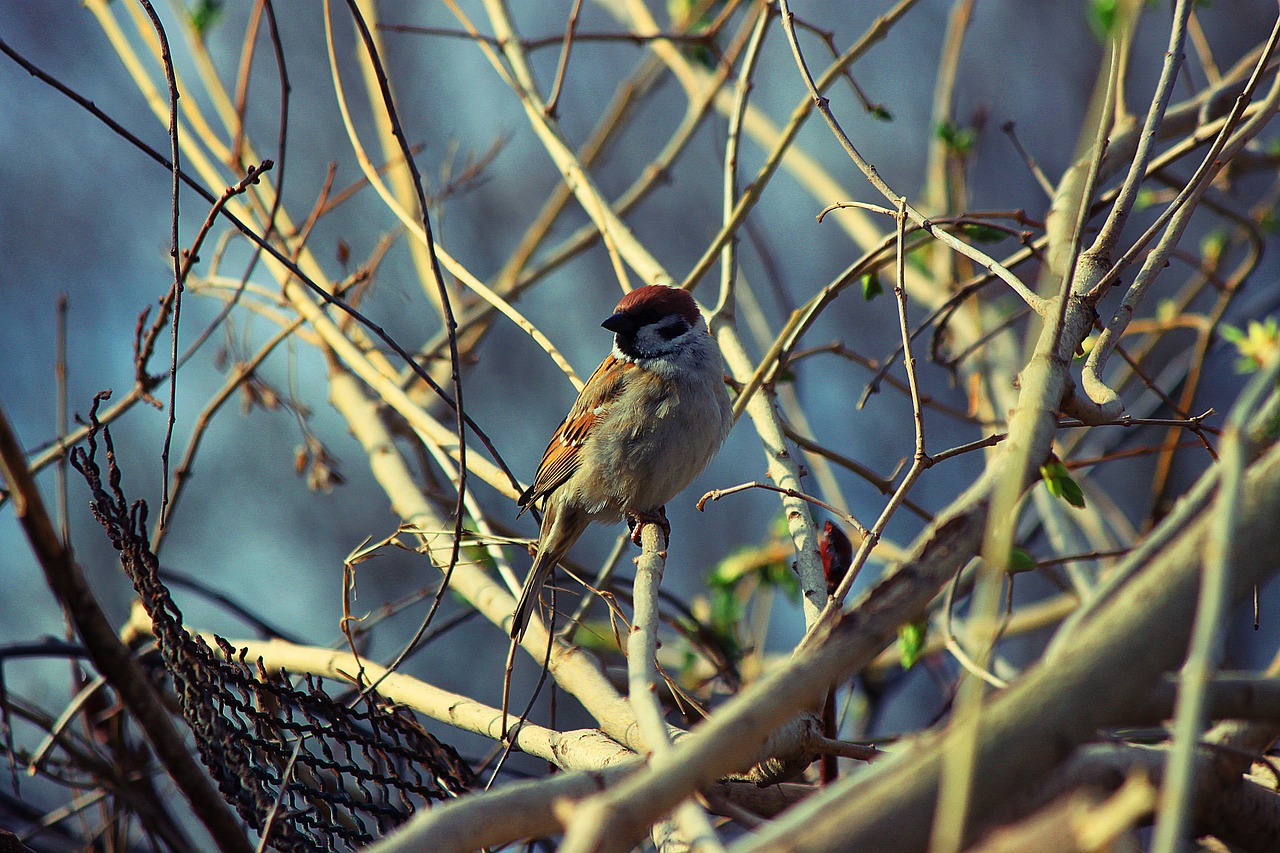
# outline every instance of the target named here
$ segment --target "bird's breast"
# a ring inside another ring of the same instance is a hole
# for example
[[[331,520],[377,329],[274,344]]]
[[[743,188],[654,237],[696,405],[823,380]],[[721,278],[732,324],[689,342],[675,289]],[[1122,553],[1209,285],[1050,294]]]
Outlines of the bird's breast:
[[[664,505],[685,488],[705,468],[723,439],[727,423],[727,395],[722,402],[715,393],[724,391],[705,382],[668,382],[651,373],[638,373],[621,395],[612,402],[584,449],[592,462],[578,470],[582,481],[573,484],[589,502],[613,512],[648,511]]]

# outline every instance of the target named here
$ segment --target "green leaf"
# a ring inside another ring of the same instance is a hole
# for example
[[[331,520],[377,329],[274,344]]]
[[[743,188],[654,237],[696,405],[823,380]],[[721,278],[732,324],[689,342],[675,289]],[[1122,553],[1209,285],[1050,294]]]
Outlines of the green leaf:
[[[978,223],[962,223],[959,230],[974,242],[988,244],[1001,242],[1009,236],[1005,231]]]
[[[898,638],[897,642],[901,666],[905,670],[911,669],[920,658],[923,652],[927,635],[927,623],[922,621],[901,625],[898,631]]]
[[[717,62],[715,54],[710,47],[704,44],[690,44],[685,46],[684,52],[688,59],[709,71],[714,71],[717,66]]]
[[[949,120],[941,123],[937,129],[937,136],[953,153],[959,156],[965,156],[971,153],[977,138],[976,130],[969,128],[962,128],[953,122]]]
[[[1224,324],[1219,327],[1219,333],[1222,338],[1230,343],[1237,345],[1244,341],[1246,336],[1243,331],[1235,327]]]
[[[774,563],[764,567],[761,573],[761,583],[763,587],[773,587],[780,591],[786,598],[794,603],[798,603],[801,596],[799,580],[796,574],[785,563]]]
[[[1220,336],[1235,347],[1239,357],[1236,364],[1236,371],[1243,374],[1253,373],[1273,359],[1280,357],[1280,325],[1275,317],[1267,317],[1262,321],[1250,320],[1245,330],[1223,324],[1219,328]]]
[[[1259,426],[1251,436],[1252,440],[1258,443],[1267,443],[1274,440],[1280,436],[1280,412],[1276,412],[1265,422]]]
[[[785,513],[780,512],[771,519],[769,532],[771,537],[777,539],[791,539],[790,526]]]
[[[1226,247],[1227,241],[1227,236],[1225,232],[1217,228],[1207,233],[1202,239],[1200,245],[1200,251],[1206,266],[1211,265],[1219,260]]]
[[[224,0],[196,0],[189,13],[190,23],[197,36],[203,41],[212,27],[222,18]]]
[[[673,28],[680,29],[687,27],[695,10],[696,4],[693,0],[667,0],[667,10],[669,19]]]
[[[712,588],[709,595],[710,625],[716,634],[723,637],[733,635],[742,615],[743,606],[736,594],[735,590],[723,587]]]
[[[712,570],[708,576],[707,581],[708,586],[714,589],[721,588],[733,589],[742,578],[744,573],[741,566],[756,549],[752,546],[743,546],[725,556]]]
[[[497,571],[497,565],[492,556],[487,548],[479,545],[468,545],[463,548],[463,559],[476,565],[482,569],[485,573],[492,573]]]
[[[1013,546],[1006,567],[1006,571],[1010,574],[1016,574],[1034,570],[1037,566],[1037,562],[1031,554],[1024,549],[1018,546]]]
[[[890,111],[882,105],[877,104],[870,107],[870,115],[875,119],[886,122],[893,122],[893,117]]]
[[[585,629],[575,634],[574,643],[585,650],[602,657],[608,655],[615,654],[620,650],[616,641],[612,625],[606,620],[597,620],[584,625]]]
[[[1091,0],[1086,13],[1089,28],[1097,40],[1105,43],[1112,35],[1117,21],[1119,9],[1119,0]]]
[[[861,280],[863,296],[865,300],[869,302],[879,295],[883,293],[883,287],[880,282],[878,276],[869,273],[864,275]]]
[[[1146,187],[1142,187],[1139,191],[1135,199],[1133,208],[1134,212],[1139,212],[1148,208],[1156,203],[1158,197],[1155,191]]]
[[[929,249],[928,244],[922,244],[920,248],[910,251],[907,256],[907,263],[912,269],[921,273],[927,274],[931,273],[928,260],[929,254]]]
[[[1086,504],[1083,493],[1078,483],[1072,478],[1064,464],[1055,458],[1040,467],[1040,474],[1050,494],[1063,500],[1076,508],[1084,508]]]
[[[667,7],[673,29],[691,34],[696,34],[706,31],[724,4],[724,0],[718,0],[708,5],[698,0],[668,0]],[[687,58],[710,71],[717,67],[717,56],[708,43],[689,43],[684,45],[682,51]]]

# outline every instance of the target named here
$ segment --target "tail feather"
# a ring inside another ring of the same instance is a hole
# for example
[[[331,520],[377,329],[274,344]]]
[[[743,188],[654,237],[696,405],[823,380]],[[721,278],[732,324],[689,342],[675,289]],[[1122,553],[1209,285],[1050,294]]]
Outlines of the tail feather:
[[[555,562],[543,559],[543,552],[540,551],[526,580],[512,618],[510,633],[511,638],[518,642],[522,640],[543,586],[554,568]]]
[[[528,624],[537,605],[542,587],[551,576],[555,567],[590,523],[590,516],[552,503],[545,509],[538,551],[524,585],[511,622],[510,637],[518,642],[522,640]]]

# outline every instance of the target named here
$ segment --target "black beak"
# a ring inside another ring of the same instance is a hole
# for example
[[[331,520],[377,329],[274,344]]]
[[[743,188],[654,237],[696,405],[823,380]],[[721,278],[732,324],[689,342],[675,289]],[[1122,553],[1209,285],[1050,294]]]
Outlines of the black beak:
[[[632,317],[625,313],[620,312],[612,315],[602,322],[602,327],[619,334],[629,335],[634,333],[637,329],[637,325]]]

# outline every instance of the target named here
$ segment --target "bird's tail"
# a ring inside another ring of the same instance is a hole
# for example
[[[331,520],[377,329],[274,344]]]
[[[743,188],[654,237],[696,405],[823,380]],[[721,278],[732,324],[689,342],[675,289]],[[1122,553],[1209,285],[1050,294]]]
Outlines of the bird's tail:
[[[518,642],[522,641],[526,629],[539,598],[542,587],[551,574],[558,559],[558,555],[553,556],[540,549],[525,582],[512,619],[510,630],[510,637]]]
[[[510,627],[510,636],[518,642],[522,640],[528,624],[536,607],[542,587],[551,576],[555,567],[590,523],[590,517],[583,513],[551,504],[546,509],[543,520],[538,551],[522,590]]]

